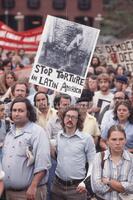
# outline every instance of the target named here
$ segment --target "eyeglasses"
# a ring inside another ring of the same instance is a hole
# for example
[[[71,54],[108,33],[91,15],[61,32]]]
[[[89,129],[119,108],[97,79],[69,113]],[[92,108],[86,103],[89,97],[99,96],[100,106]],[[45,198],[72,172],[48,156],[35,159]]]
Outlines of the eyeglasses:
[[[124,98],[122,97],[114,97],[114,100],[124,100]]]
[[[67,115],[66,113],[65,117],[66,119],[77,120],[79,118],[77,116],[71,115]]]
[[[88,104],[79,104],[80,107],[88,107]]]

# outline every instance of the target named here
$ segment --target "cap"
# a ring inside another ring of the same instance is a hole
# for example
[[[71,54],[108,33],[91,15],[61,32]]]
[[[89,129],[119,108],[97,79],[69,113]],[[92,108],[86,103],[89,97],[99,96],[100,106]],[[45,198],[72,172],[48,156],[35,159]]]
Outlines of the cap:
[[[127,84],[128,82],[128,78],[127,77],[123,75],[120,75],[116,77],[116,81]]]
[[[90,91],[87,89],[83,89],[81,96],[77,101],[77,103],[84,101],[88,101],[86,102],[92,101],[92,100],[94,93]]]

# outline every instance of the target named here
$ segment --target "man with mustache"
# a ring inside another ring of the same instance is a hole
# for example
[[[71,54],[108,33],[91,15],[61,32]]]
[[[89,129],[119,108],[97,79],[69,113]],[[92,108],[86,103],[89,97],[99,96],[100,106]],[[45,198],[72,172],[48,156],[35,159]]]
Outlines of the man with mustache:
[[[62,114],[62,130],[58,133],[57,138],[56,149],[57,161],[57,165],[55,173],[56,175],[52,188],[52,200],[56,200],[58,199],[62,200],[66,199],[73,200],[86,200],[87,198],[87,193],[85,187],[84,182],[83,182],[86,176],[86,163],[89,163],[90,168],[89,169],[88,176],[90,172],[91,174],[91,164],[96,152],[94,142],[92,137],[88,134],[83,134],[82,130],[83,128],[83,120],[80,112],[78,108],[73,106],[69,106],[71,107],[66,108]]]
[[[41,127],[45,128],[49,119],[50,119],[54,116],[56,115],[56,110],[50,107],[49,102],[49,100],[48,95],[43,92],[37,92],[34,97],[34,105],[36,109],[37,119],[37,125],[38,123]]]
[[[10,100],[10,102],[5,105],[5,109],[6,117],[10,117],[10,109],[12,101],[16,98],[21,97],[27,97],[29,94],[29,88],[27,83],[23,80],[18,80],[11,88],[11,94],[13,97],[14,98]]]
[[[66,94],[60,94],[56,97],[58,97],[58,102],[57,100],[56,106],[57,110],[56,115],[53,116],[48,122],[46,127],[46,131],[49,137],[51,146],[51,152],[54,152],[55,150],[55,144],[57,136],[60,130],[62,130],[61,121],[62,111],[63,113],[64,109],[68,107],[69,105],[70,107],[71,101],[71,96],[70,96]],[[51,200],[51,183],[52,183],[55,176],[56,162],[56,160],[52,159],[52,166],[49,173],[48,186],[48,195],[47,200]]]

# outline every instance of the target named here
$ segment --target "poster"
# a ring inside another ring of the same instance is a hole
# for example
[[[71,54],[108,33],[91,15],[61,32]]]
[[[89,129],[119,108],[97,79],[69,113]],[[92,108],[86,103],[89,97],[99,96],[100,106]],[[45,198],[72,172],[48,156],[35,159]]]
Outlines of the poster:
[[[118,43],[102,45],[101,46],[97,46],[95,50],[95,55],[97,55],[100,59],[102,63],[105,62],[109,65],[112,65],[115,69],[119,63],[120,64],[125,67],[126,70],[133,72],[133,40],[126,40]]]
[[[59,18],[51,16],[48,16],[46,21],[39,45],[37,53],[35,58],[35,62],[31,73],[30,80],[31,83],[43,86],[48,88],[54,90],[71,95],[71,96],[80,97],[84,84],[87,73],[87,69],[89,66],[95,47],[99,34],[99,30],[97,29]]]

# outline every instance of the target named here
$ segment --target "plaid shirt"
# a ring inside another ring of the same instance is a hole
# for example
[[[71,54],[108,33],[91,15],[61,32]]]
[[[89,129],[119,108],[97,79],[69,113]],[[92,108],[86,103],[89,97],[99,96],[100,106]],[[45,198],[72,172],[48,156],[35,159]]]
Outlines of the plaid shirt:
[[[106,199],[107,200],[120,200],[119,195],[117,191],[108,192],[109,188],[109,186],[101,182],[101,179],[102,177],[107,178],[114,179],[120,182],[125,189],[126,192],[129,193],[133,193],[133,154],[129,153],[128,151],[124,150],[122,157],[122,158],[118,164],[117,165],[112,162],[110,152],[111,151],[107,150],[105,151],[104,162],[104,167],[102,170],[101,163],[101,153],[97,153],[93,164],[93,168],[91,177],[92,187],[95,193],[102,198]]]

